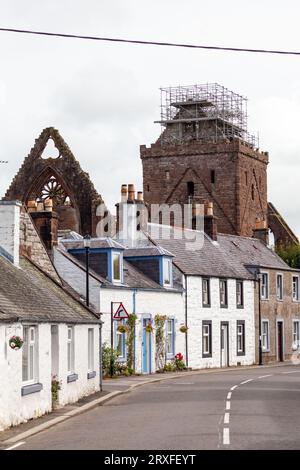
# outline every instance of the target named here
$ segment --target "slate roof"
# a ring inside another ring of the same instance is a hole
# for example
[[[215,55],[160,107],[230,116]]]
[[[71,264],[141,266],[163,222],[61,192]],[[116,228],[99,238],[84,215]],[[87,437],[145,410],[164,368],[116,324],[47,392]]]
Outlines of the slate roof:
[[[114,248],[120,250],[124,250],[124,248],[121,244],[109,237],[105,237],[107,238],[103,238],[91,239],[91,248],[105,248]],[[64,247],[69,250],[74,249],[82,249],[84,248],[84,244],[83,239],[81,240],[68,240],[62,239],[61,242]]]
[[[167,250],[160,246],[146,246],[148,247],[138,248],[127,248],[124,252],[124,257],[128,258],[133,257],[164,256],[173,257],[173,254]]]
[[[98,315],[94,314],[74,298],[62,287],[45,274],[30,261],[24,258],[20,259],[20,268],[18,268],[0,256],[0,271],[1,275],[0,290],[0,321],[60,322],[75,323],[100,323]]]
[[[218,234],[218,241],[214,242],[204,233],[185,229],[163,226],[156,238],[152,238],[153,242],[163,247],[173,253],[176,266],[185,274],[207,276],[232,278],[253,279],[253,276],[246,267],[246,265],[252,265],[277,269],[290,270],[286,263],[271,250],[264,245],[260,240],[251,238],[222,234]],[[189,237],[197,234],[197,244],[194,244]],[[151,228],[153,224],[149,224],[149,231],[151,237]]]

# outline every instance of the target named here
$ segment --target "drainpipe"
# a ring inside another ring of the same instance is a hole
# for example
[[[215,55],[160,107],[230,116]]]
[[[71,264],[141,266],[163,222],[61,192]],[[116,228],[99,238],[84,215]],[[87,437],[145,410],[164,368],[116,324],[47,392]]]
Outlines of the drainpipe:
[[[102,355],[102,322],[99,327],[99,344],[100,362],[100,371],[99,375],[100,381],[100,390],[102,393],[103,389],[103,372]]]
[[[188,283],[187,279],[188,279],[187,275],[185,275],[185,324],[187,328],[188,326]],[[186,352],[185,350],[186,362],[186,366],[188,367],[189,362],[188,353],[188,329],[185,334],[185,346]]]
[[[136,319],[134,322],[134,337],[133,354],[133,368],[135,372],[136,366]],[[137,289],[134,289],[133,292],[133,314],[136,315],[136,299]]]
[[[256,271],[255,273],[255,277],[257,282],[258,288],[259,311],[259,346],[258,344],[259,350],[259,365],[263,365],[262,354],[262,334],[261,315],[261,275],[259,271]]]

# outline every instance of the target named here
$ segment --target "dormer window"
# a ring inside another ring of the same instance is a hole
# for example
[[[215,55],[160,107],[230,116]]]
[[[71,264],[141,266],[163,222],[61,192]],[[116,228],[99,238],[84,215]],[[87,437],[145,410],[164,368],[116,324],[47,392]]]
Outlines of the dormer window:
[[[163,258],[163,285],[167,287],[172,285],[172,263],[171,259],[167,258]]]
[[[112,282],[122,282],[122,266],[121,253],[119,252],[113,252],[112,255]]]

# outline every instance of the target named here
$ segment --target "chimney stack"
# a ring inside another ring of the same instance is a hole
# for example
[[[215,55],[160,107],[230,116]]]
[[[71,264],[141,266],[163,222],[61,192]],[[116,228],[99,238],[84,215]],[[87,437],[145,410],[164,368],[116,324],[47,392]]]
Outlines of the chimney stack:
[[[147,224],[148,218],[146,212],[146,208],[144,204],[142,191],[138,191],[136,196],[135,188],[134,184],[123,184],[121,187],[121,202],[116,205],[117,222],[116,226],[119,239],[124,242],[129,246],[134,246],[136,241],[141,235],[141,231],[145,228],[145,224]]]
[[[28,210],[34,223],[36,229],[48,252],[52,252],[54,246],[56,246],[58,242],[58,216],[53,210],[53,203],[52,199],[47,199],[43,202],[38,202],[35,211],[34,208],[33,201],[29,201],[28,206]]]
[[[123,184],[121,187],[121,202],[126,202],[128,197],[128,189],[127,184]]]
[[[18,266],[19,264],[20,236],[20,210],[22,203],[18,201],[0,201],[0,253],[15,265]]]
[[[204,230],[205,232],[212,240],[217,241],[217,220],[215,216],[214,215],[213,206],[213,202],[208,202],[208,203],[205,209],[204,224]]]
[[[263,219],[264,220],[257,218],[255,223],[255,227],[253,231],[253,237],[259,239],[266,245],[270,244],[269,243],[269,230],[267,225],[267,221]]]

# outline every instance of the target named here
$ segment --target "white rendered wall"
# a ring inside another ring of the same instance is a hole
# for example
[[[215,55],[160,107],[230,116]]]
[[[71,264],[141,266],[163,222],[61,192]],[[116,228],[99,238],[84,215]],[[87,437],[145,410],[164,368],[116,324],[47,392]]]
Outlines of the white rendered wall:
[[[10,348],[8,344],[9,338],[14,335],[23,336],[23,328],[21,324],[0,324],[0,431],[7,428],[40,416],[52,410],[51,382],[51,324],[38,324],[38,354],[39,364],[37,382],[41,383],[43,387],[42,391],[21,397],[22,381],[22,349],[16,351]],[[67,384],[67,351],[66,346],[67,324],[59,324],[59,379],[62,385],[62,389],[59,393],[59,405],[75,402],[80,398],[95,392],[99,390],[99,325],[75,325],[75,371],[78,375],[78,381]],[[87,379],[88,365],[88,328],[94,328],[94,361],[96,377],[91,379]]]
[[[229,322],[229,365],[249,365],[255,363],[255,346],[254,281],[244,281],[244,308],[240,309],[236,307],[236,281],[231,279],[227,280],[228,288],[228,308],[220,308],[219,283],[219,278],[211,278],[210,282],[211,296],[211,308],[202,308],[202,281],[201,277],[189,277],[188,279],[188,326],[189,366],[193,368],[209,368],[220,367],[221,363],[220,348],[220,335],[221,322]],[[202,358],[202,320],[212,320],[212,358]],[[245,356],[237,356],[237,320],[245,320]]]
[[[164,315],[175,319],[175,353],[180,352],[184,354],[185,350],[185,335],[179,331],[180,325],[184,324],[184,294],[176,292],[152,291],[138,290],[136,293],[136,314],[138,318],[136,322],[136,353],[135,357],[136,363],[136,372],[142,373],[142,322],[143,316],[150,316],[153,320],[156,314]],[[102,288],[100,294],[100,308],[102,315],[101,319],[104,323],[103,328],[103,343],[110,345],[111,331],[111,302],[122,302],[129,314],[134,312],[134,290],[124,289],[116,289]],[[151,371],[156,372],[155,359],[155,330],[152,334],[152,350]]]

